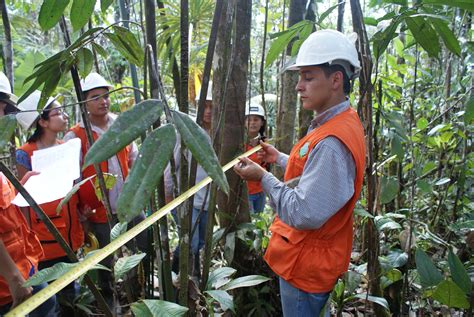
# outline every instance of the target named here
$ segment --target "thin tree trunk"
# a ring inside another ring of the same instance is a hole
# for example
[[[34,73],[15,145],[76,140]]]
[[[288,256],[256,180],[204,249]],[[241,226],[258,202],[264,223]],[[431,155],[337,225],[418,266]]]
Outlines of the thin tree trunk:
[[[367,188],[367,206],[368,212],[375,216],[376,212],[375,200],[376,178],[372,171],[374,163],[373,142],[373,133],[372,98],[373,88],[371,80],[371,75],[373,66],[368,38],[363,19],[362,11],[359,0],[351,0],[351,6],[353,25],[354,30],[358,35],[358,39],[357,44],[362,68],[360,75],[360,99],[358,104],[359,112],[363,114],[362,119],[366,131],[368,143],[368,160],[366,166]],[[378,232],[373,221],[368,221],[366,226],[368,243],[367,246],[369,285],[370,294],[381,297],[383,293],[380,284],[380,264],[378,258],[380,249]],[[388,312],[381,306],[375,303],[374,310],[376,316],[389,316]]]
[[[276,123],[275,146],[281,151],[285,153],[289,153],[294,143],[296,112],[298,102],[297,101],[297,94],[295,89],[298,79],[298,72],[288,71],[283,73],[282,78],[282,88],[280,101],[277,114]],[[300,21],[302,21],[305,13],[306,4],[306,0],[291,0],[290,4],[288,26],[288,28]],[[284,174],[280,169],[274,172],[276,176],[281,178]],[[290,43],[287,48],[286,54],[287,56],[291,55],[291,51],[292,43]]]
[[[266,112],[265,98],[264,75],[264,66],[265,62],[266,46],[267,29],[268,17],[268,8],[269,2],[270,1],[266,0],[265,5],[265,10],[264,27],[263,40],[262,51],[260,69],[260,88],[262,100],[261,104],[265,111]]]
[[[344,20],[345,4],[346,3],[345,1],[341,1],[338,7],[338,11],[337,26],[337,30],[341,32],[343,32],[343,24]]]
[[[232,24],[226,26],[221,24],[222,32],[218,33],[218,43],[216,47],[216,55],[218,66],[214,73],[218,80],[214,86],[214,92],[218,90],[217,100],[226,99],[212,111],[223,114],[223,124],[219,130],[220,134],[225,142],[221,142],[220,160],[221,164],[227,163],[243,151],[244,145],[244,133],[245,129],[244,118],[246,101],[248,66],[250,51],[251,2],[251,0],[237,0],[235,4],[235,31],[230,44],[231,54],[227,76],[228,80],[219,80],[223,74],[222,70],[226,65],[220,63],[224,61],[220,56],[226,55],[227,48],[224,43],[228,42]],[[240,178],[232,170],[227,172],[227,177],[230,187],[229,196],[219,192],[217,200],[219,208],[222,212],[221,227],[231,227],[250,220],[248,205],[247,193]],[[227,19],[234,9],[229,2]],[[220,92],[224,92],[226,96],[222,96]]]

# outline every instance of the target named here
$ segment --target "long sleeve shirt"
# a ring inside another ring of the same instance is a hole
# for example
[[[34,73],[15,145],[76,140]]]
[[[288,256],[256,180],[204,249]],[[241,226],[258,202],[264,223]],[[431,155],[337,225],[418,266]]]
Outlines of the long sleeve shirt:
[[[299,230],[307,230],[320,228],[323,224],[350,200],[354,193],[354,182],[356,173],[354,159],[348,149],[339,139],[330,136],[320,141],[310,153],[307,160],[298,184],[293,188],[280,181],[270,173],[265,173],[262,179],[262,186],[269,199],[271,205],[283,222]],[[345,101],[319,114],[312,121],[308,133],[317,128],[338,114],[350,108],[349,101]],[[288,155],[281,153],[276,162],[285,170],[288,159]]]
[[[108,170],[107,172],[117,177],[115,184],[109,191],[109,199],[112,211],[115,215],[117,204],[118,198],[123,186],[125,180],[123,176],[119,161],[116,154],[107,160],[108,166]],[[112,124],[117,117],[116,115],[109,113],[108,116],[108,120],[107,129],[104,130],[92,124],[91,125],[92,130],[97,133],[99,138],[103,135]],[[136,143],[132,141],[131,148],[129,154],[129,165],[131,166],[136,159],[138,155],[138,149]],[[76,137],[75,132],[70,131],[63,137],[64,141],[68,141]],[[79,125],[84,128],[83,121]]]

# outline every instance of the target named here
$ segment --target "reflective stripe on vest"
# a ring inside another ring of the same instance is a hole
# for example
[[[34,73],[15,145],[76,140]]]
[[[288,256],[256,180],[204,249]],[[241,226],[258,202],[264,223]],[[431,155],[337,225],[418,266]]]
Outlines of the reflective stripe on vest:
[[[289,157],[285,174],[285,181],[301,176],[309,154],[320,141],[329,136],[337,137],[350,151],[355,162],[356,172],[353,197],[319,229],[311,230],[298,230],[286,224],[277,216],[270,228],[272,235],[264,258],[274,272],[296,287],[310,293],[326,292],[331,291],[338,277],[346,271],[349,265],[352,248],[352,232],[353,220],[352,213],[362,187],[365,164],[365,148],[364,131],[356,112],[351,108],[334,117],[302,138],[293,148]],[[300,157],[299,152],[302,147],[307,147],[308,151]]]

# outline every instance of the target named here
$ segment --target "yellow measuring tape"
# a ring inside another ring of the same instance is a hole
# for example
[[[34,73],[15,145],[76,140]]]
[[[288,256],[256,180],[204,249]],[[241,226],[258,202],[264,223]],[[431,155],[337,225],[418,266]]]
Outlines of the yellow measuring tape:
[[[119,236],[109,244],[104,247],[85,259],[80,264],[73,268],[61,277],[39,292],[25,301],[14,309],[9,312],[6,316],[24,316],[35,309],[70,283],[77,279],[84,274],[90,269],[143,231],[167,214],[207,185],[212,182],[211,178],[207,177],[163,207],[129,230]],[[247,157],[261,149],[259,145],[239,156],[240,157]],[[224,173],[240,161],[236,158],[223,167]]]

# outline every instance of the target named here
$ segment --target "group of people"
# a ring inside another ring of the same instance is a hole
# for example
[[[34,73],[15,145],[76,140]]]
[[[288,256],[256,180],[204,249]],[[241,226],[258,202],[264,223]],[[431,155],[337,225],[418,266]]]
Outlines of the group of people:
[[[233,170],[248,184],[249,204],[253,212],[262,212],[267,196],[270,207],[277,213],[270,229],[272,234],[264,259],[279,278],[283,316],[318,316],[322,312],[329,315],[325,306],[337,279],[348,269],[352,244],[353,210],[362,188],[365,159],[364,131],[357,114],[348,103],[351,85],[360,68],[355,42],[336,30],[323,30],[312,33],[301,45],[295,63],[287,69],[299,71],[299,80],[296,86],[303,108],[314,111],[315,116],[305,137],[298,141],[288,156],[264,141],[266,117],[261,105],[248,105],[246,113],[247,139],[246,150],[261,144],[262,150],[248,158],[242,158]],[[1,173],[0,218],[0,316],[42,287],[24,288],[22,283],[38,270],[60,262],[69,262],[63,251],[31,208],[19,209],[11,203],[16,191]],[[22,184],[33,174],[30,157],[35,150],[51,147],[76,137],[81,139],[83,157],[89,148],[83,122],[69,129],[62,141],[58,135],[68,130],[68,117],[55,98],[50,98],[41,112],[26,112],[17,114],[18,122],[26,129],[36,129],[28,141],[16,151],[17,167]],[[75,252],[84,242],[84,229],[94,232],[102,248],[110,240],[110,227],[104,207],[94,194],[94,188],[90,185],[82,188],[57,215],[55,211],[59,200],[40,205]],[[111,87],[99,74],[91,73],[82,83],[94,139],[99,138],[110,126],[116,117],[109,112],[110,103],[109,94]],[[137,147],[133,143],[100,165],[101,171],[116,175],[118,181],[108,194],[113,215],[120,190],[137,155]],[[191,244],[195,267],[199,272],[199,251],[203,244],[209,204],[209,195],[204,188],[193,197],[193,224],[196,228]],[[36,109],[40,93],[36,92],[17,106],[6,76],[0,72],[0,116],[24,110]],[[212,115],[212,96],[208,95],[205,105],[203,128],[209,135]],[[170,168],[165,171],[165,189],[167,202],[174,198]],[[56,305],[54,297],[34,311],[32,315],[47,315]],[[268,171],[269,164],[279,164],[285,171],[284,180],[280,181]],[[99,278],[100,287],[106,292],[112,292],[110,274],[104,273]],[[196,183],[207,176],[202,167],[197,168]],[[179,170],[180,140],[175,148],[175,164]],[[92,167],[88,167],[81,176],[86,177],[96,174]],[[174,270],[178,269],[179,251],[174,251]],[[72,283],[66,291],[74,295],[78,286]],[[144,218],[143,214],[132,221],[130,226]],[[138,239],[138,247],[146,243],[146,238]]]

